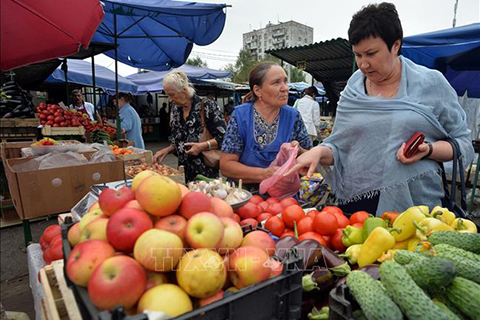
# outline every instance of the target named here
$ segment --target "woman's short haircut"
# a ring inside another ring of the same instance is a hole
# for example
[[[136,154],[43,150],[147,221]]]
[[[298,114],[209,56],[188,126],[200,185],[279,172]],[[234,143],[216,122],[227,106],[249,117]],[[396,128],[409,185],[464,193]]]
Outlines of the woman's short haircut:
[[[249,85],[252,95],[252,96],[249,101],[256,101],[258,98],[255,94],[253,89],[256,84],[258,87],[262,87],[263,83],[264,83],[266,74],[271,67],[275,66],[279,66],[277,63],[268,61],[260,63],[254,67],[250,73],[249,78]]]
[[[390,52],[396,40],[401,40],[398,56],[401,54],[401,46],[403,42],[403,32],[400,20],[395,5],[391,3],[383,2],[379,4],[371,4],[364,7],[353,15],[348,32],[349,40],[352,45],[355,45],[359,43],[363,40],[370,37],[380,37],[386,44]]]
[[[315,86],[311,86],[307,88],[304,91],[305,95],[313,96],[314,93],[317,97],[319,95],[318,90]]]
[[[119,92],[118,95],[119,100],[121,98],[122,98],[128,103],[130,103],[132,100],[132,98],[130,94],[128,93],[123,92]]]
[[[172,87],[177,91],[180,92],[184,86],[187,90],[187,91],[189,98],[193,97],[195,93],[195,89],[194,89],[192,84],[189,81],[187,76],[184,72],[180,71],[172,71],[165,76],[163,80],[163,86],[167,85],[167,84]]]

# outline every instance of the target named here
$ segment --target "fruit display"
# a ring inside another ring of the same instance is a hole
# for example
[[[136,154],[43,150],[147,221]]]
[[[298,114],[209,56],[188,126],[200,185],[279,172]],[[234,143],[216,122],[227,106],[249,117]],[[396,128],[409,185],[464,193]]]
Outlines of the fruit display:
[[[156,163],[148,165],[149,164],[142,163],[144,164],[133,166],[127,167],[126,170],[126,174],[130,177],[134,178],[135,177],[142,172],[147,171],[153,172],[161,175],[166,176],[176,175],[180,174],[179,171],[171,167],[162,164]]]
[[[0,90],[0,118],[34,118],[34,106],[31,100],[26,91],[24,91],[15,81],[11,81],[3,84]]]
[[[146,170],[135,176],[132,182],[132,188],[104,189],[98,198],[98,202],[92,205],[84,216],[68,230],[68,241],[73,248],[67,259],[66,272],[69,279],[78,286],[86,287],[91,303],[99,310],[110,310],[118,306],[124,307],[130,314],[141,313],[145,310],[160,311],[174,317],[222,299],[225,292],[240,290],[283,274],[283,263],[275,260],[275,242],[267,232],[259,230],[244,234],[231,206],[222,199],[207,196],[203,193],[188,190],[167,177]]]
[[[55,140],[51,138],[44,138],[30,145],[33,146],[53,146],[58,144],[59,143]]]

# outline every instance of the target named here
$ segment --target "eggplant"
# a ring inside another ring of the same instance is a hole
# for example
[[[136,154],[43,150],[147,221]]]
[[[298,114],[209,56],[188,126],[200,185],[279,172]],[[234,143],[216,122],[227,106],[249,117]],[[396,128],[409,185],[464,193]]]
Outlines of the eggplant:
[[[306,269],[311,267],[315,264],[317,264],[322,261],[322,250],[323,246],[316,241],[312,239],[305,239],[293,247],[297,249],[300,256],[303,260],[303,268]]]
[[[9,112],[5,114],[2,118],[13,118],[14,116],[15,115],[11,112]]]
[[[325,265],[327,267],[334,273],[334,275],[341,277],[346,275],[350,273],[351,269],[348,263],[334,252],[328,248],[321,245],[322,249],[322,254]]]
[[[365,272],[369,274],[373,279],[378,280],[380,279],[379,270],[379,265],[375,264],[369,264],[371,265],[367,265],[359,269],[360,270]]]
[[[275,254],[279,259],[283,261],[286,256],[287,252],[293,248],[297,243],[298,245],[298,239],[292,236],[287,236],[285,237],[280,239],[276,242],[275,247]]]
[[[334,284],[334,277],[328,268],[315,266],[312,272],[303,276],[302,279],[302,288],[304,292],[309,292],[313,290],[317,290],[321,292],[328,292]]]

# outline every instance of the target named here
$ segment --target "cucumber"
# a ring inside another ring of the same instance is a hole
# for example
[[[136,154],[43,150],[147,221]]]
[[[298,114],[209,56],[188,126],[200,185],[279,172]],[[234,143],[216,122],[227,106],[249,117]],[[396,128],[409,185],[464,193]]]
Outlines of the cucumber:
[[[386,319],[396,320],[394,319],[402,320],[403,318],[402,312],[386,293],[382,287],[368,274],[366,272],[357,270],[350,273],[347,277],[347,284],[351,292],[356,299],[367,319],[371,320],[374,319]]]
[[[464,278],[460,277],[456,277],[452,283],[447,289],[447,294],[448,300],[452,302],[459,310],[472,319],[480,319],[480,285],[474,282]]]
[[[381,264],[380,271],[380,277],[389,295],[393,297],[394,302],[398,305],[403,313],[410,319],[435,320],[448,320],[448,316],[443,313],[432,301],[428,295],[421,289],[409,275],[403,266],[394,261],[386,261]]]
[[[419,253],[418,253],[406,250],[397,250],[394,254],[394,260],[398,263],[402,265],[405,265],[413,262],[417,262],[428,258],[429,257]]]
[[[427,291],[435,291],[441,288],[449,286],[452,282],[456,273],[455,264],[451,261],[443,258],[433,257],[428,259],[424,259],[420,261],[411,263],[405,266],[405,269],[418,286]]]
[[[428,237],[428,241],[434,245],[439,244],[448,244],[455,247],[460,248],[464,250],[480,254],[480,234],[466,233],[447,231],[438,231],[433,233]]]
[[[433,303],[446,315],[447,315],[450,320],[461,320],[463,319],[458,316],[444,304],[441,302],[437,300],[433,300]]]
[[[468,259],[480,264],[480,255],[469,251],[446,244],[439,244],[434,246],[435,251],[441,251],[445,252],[449,251],[453,253],[466,259]]]
[[[435,246],[435,250],[436,256],[448,259],[452,261],[455,265],[456,271],[458,276],[468,279],[480,284],[480,264],[464,257],[464,255],[458,252],[457,248],[450,246],[442,246],[438,248]]]

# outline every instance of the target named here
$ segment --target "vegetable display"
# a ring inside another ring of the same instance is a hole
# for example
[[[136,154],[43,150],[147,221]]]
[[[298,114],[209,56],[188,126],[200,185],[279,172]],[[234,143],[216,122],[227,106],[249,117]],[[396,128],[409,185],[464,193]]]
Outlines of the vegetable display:
[[[21,88],[16,82],[12,81],[3,84],[0,90],[0,118],[34,118],[34,105],[31,99],[28,95],[26,91]]]

